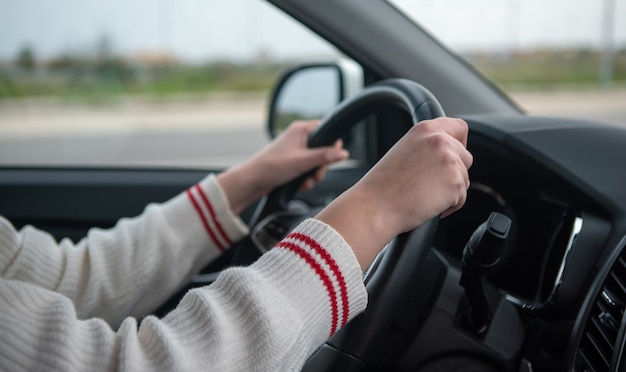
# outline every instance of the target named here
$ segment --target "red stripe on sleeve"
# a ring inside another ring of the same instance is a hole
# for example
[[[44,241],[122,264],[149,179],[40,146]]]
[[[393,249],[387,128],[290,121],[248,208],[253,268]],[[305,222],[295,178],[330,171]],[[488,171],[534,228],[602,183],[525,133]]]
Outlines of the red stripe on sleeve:
[[[217,218],[211,203],[210,202],[204,191],[197,183],[195,187],[201,198],[204,204],[208,210],[213,221],[220,235],[229,247],[233,245],[232,240],[228,236],[224,230],[220,222]]]
[[[286,241],[281,241],[275,246],[278,248],[285,248],[299,256],[302,260],[306,262],[320,278],[326,288],[331,304],[331,314],[332,320],[330,336],[332,336],[336,331],[338,327],[338,316],[337,299],[334,287],[331,280],[319,263],[317,263],[313,257],[301,247],[293,243]]]
[[[202,222],[205,229],[209,235],[211,239],[220,251],[224,252],[225,248],[216,236],[211,227],[200,206],[196,200],[190,189],[187,189],[186,193],[190,201],[197,213]]]
[[[317,253],[321,256],[325,263],[330,267],[332,272],[335,276],[339,285],[342,305],[342,317],[341,328],[347,323],[349,310],[347,288],[345,279],[336,262],[330,254],[318,243],[310,237],[301,233],[290,233],[287,237],[303,242],[313,249]]]

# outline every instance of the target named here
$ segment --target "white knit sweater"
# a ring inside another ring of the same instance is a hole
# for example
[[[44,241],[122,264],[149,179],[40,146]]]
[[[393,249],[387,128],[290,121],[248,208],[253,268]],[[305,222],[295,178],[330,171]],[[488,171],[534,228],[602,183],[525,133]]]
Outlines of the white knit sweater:
[[[367,297],[358,264],[349,246],[332,228],[316,220],[307,220],[284,240],[250,267],[228,269],[213,285],[189,291],[177,308],[162,319],[147,315],[188,281],[192,275],[247,233],[246,225],[230,211],[227,201],[214,176],[210,176],[185,192],[162,205],[150,205],[138,218],[122,220],[111,230],[92,229],[86,238],[75,244],[66,239],[58,243],[49,235],[32,227],[25,227],[19,232],[5,219],[0,216],[0,370],[91,371],[98,370],[157,371],[288,371],[300,369],[306,359],[321,343],[366,306]]]

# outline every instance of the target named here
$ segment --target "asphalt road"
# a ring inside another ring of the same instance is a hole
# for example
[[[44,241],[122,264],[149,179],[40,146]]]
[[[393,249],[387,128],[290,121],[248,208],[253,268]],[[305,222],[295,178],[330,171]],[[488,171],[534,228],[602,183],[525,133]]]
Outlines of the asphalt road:
[[[157,165],[204,167],[222,167],[240,162],[262,147],[268,140],[265,130],[266,104],[264,97],[249,96],[236,100],[231,97],[220,97],[205,101],[187,101],[164,103],[129,102],[113,107],[97,107],[93,108],[61,106],[44,102],[37,105],[0,105],[0,164],[39,165]],[[530,114],[545,116],[564,116],[583,120],[587,119],[626,126],[626,89],[609,91],[578,92],[516,93],[512,98]]]
[[[75,136],[56,136],[31,138],[19,137],[8,140],[0,140],[0,164],[45,165],[155,165],[205,167],[222,167],[238,163],[262,147],[267,141],[264,133],[258,128],[251,127],[232,131],[216,130],[206,130],[194,132],[174,133],[159,132],[155,133],[145,132],[126,134],[107,134]]]
[[[91,107],[63,105],[47,102],[29,102],[22,104],[0,106],[0,164],[41,165],[160,165],[200,167],[227,166],[240,162],[262,147],[268,140],[264,125],[266,108],[264,97],[254,96],[233,97],[225,96],[202,101],[148,102],[137,100],[107,107]]]

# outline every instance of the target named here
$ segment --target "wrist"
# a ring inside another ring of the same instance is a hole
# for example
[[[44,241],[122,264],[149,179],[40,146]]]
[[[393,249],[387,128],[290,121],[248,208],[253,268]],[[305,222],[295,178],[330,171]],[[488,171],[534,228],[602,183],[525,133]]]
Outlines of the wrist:
[[[228,169],[217,175],[217,180],[224,191],[234,214],[240,214],[247,206],[260,198],[266,193],[264,189],[259,186],[254,167],[248,166],[248,162]]]
[[[333,227],[352,248],[363,271],[367,269],[380,250],[396,236],[396,229],[388,211],[388,207],[379,204],[375,197],[356,188],[352,188],[341,195],[319,213],[315,218]]]

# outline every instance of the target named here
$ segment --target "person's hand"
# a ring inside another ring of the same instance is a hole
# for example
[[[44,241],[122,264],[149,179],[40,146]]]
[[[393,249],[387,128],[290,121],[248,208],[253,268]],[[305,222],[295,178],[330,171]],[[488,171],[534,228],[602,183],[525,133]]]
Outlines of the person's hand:
[[[424,121],[415,126],[396,144],[389,151],[357,185],[357,191],[377,196],[377,210],[384,214],[394,228],[394,235],[410,230],[440,214],[444,217],[459,209],[465,202],[467,190],[470,184],[468,170],[474,160],[466,148],[468,129],[466,123],[460,119],[448,118],[441,118],[436,120]]]
[[[319,124],[319,120],[294,122],[283,132],[251,158],[245,162],[227,170],[218,175],[218,181],[226,193],[234,213],[239,213],[249,204],[279,186],[314,168],[319,169],[301,185],[300,190],[307,191],[324,178],[329,164],[343,160],[348,157],[348,153],[342,146],[341,141],[337,141],[334,146],[315,148],[308,148],[307,142],[309,136]]]
[[[410,230],[439,215],[444,217],[457,210],[464,204],[469,184],[468,170],[472,163],[473,158],[466,148],[468,131],[467,125],[463,120],[450,118],[441,118],[433,120],[424,121],[415,126],[392,147],[388,152],[361,180],[325,208],[316,218],[334,227],[352,247],[363,269],[367,268],[377,253],[396,235]]]
[[[300,191],[307,191],[323,179],[329,164],[346,159],[349,154],[342,146],[341,140],[337,141],[334,146],[315,148],[308,148],[307,143],[309,137],[319,124],[320,120],[310,120],[294,122],[251,160],[251,164],[259,174],[256,178],[260,185],[267,193],[274,188],[283,184],[312,169],[318,167],[315,173],[301,185]]]

